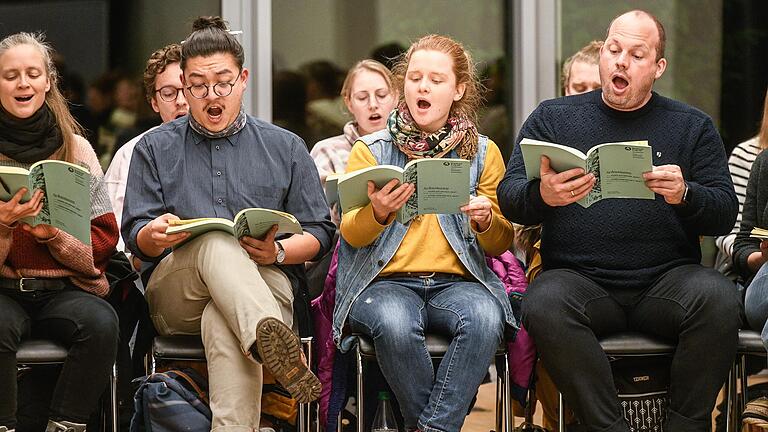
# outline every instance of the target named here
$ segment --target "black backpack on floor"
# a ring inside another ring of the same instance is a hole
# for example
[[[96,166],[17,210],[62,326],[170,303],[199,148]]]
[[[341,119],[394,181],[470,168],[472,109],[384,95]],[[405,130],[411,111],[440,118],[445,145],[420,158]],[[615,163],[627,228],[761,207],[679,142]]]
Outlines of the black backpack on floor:
[[[670,374],[671,356],[643,356],[641,357],[622,357],[610,359],[615,384],[620,402],[622,413],[629,427],[631,432],[661,432],[667,416],[668,398],[668,392],[670,381]]]

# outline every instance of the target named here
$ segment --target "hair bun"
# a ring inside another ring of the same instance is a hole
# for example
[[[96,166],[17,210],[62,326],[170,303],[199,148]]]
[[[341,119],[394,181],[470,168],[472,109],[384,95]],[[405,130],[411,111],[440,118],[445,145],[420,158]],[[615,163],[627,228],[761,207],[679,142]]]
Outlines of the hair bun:
[[[221,17],[217,16],[204,16],[196,19],[193,24],[193,31],[203,30],[209,28],[216,28],[220,29],[224,31],[228,31],[226,23]]]

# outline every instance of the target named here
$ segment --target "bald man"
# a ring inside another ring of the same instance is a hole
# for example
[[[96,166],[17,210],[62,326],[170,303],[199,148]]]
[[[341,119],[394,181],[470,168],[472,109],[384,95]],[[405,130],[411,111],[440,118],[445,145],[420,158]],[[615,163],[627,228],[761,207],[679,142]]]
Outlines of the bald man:
[[[662,337],[678,344],[672,362],[668,412],[664,430],[678,432],[710,430],[713,405],[734,358],[740,319],[740,303],[732,284],[718,272],[700,265],[699,235],[725,235],[733,225],[739,207],[727,167],[723,143],[710,117],[697,109],[657,94],[652,87],[666,70],[664,27],[648,12],[634,10],[613,19],[600,52],[599,72],[602,90],[543,102],[527,119],[516,141],[529,138],[562,144],[586,152],[598,143],[647,140],[653,149],[653,170],[644,174],[645,185],[655,193],[655,200],[605,199],[585,209],[576,203],[595,186],[595,175],[576,169],[556,173],[544,157],[539,179],[527,180],[519,145],[515,149],[497,194],[505,217],[524,226],[542,223],[541,255],[544,270],[531,284],[523,304],[523,322],[538,346],[545,367],[587,431],[627,432],[629,428],[622,417],[608,360],[598,343],[598,338],[615,332],[634,331]]]

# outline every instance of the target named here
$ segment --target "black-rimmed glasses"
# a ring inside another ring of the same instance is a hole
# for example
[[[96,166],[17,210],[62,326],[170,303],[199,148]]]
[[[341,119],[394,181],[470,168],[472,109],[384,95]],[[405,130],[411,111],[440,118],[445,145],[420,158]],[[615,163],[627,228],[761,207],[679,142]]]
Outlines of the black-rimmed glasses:
[[[171,85],[167,85],[169,86],[164,86],[159,89],[155,90],[155,93],[159,94],[160,99],[166,102],[174,102],[177,100],[179,92],[184,89],[180,87],[175,87]]]
[[[192,96],[198,99],[203,99],[207,97],[209,93],[209,88],[212,87],[214,94],[220,97],[224,97],[229,96],[232,92],[233,88],[237,83],[242,73],[242,70],[235,79],[235,83],[227,82],[219,82],[211,86],[207,84],[200,84],[188,86],[186,88]]]

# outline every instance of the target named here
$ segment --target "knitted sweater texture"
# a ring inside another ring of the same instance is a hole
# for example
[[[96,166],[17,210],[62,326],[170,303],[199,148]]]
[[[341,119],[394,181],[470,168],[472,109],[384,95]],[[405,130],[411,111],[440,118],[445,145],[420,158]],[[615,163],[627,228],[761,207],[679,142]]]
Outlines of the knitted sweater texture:
[[[602,101],[601,91],[597,90],[586,94],[544,101],[529,117],[521,129],[517,142],[525,137],[567,145],[586,153],[592,147],[601,143],[640,140],[647,140],[652,148],[654,166],[673,164],[679,166],[689,187],[688,205],[674,206],[666,203],[663,197],[657,194],[654,200],[626,199],[605,199],[585,209],[576,203],[561,207],[551,207],[543,202],[540,192],[540,179],[527,180],[519,146],[515,147],[505,176],[499,186],[498,195],[503,214],[514,222],[527,225],[543,223],[541,250],[544,271],[561,268],[574,269],[609,290],[637,292],[647,287],[668,270],[681,265],[701,262],[699,235],[721,235],[729,232],[734,223],[739,205],[728,170],[722,141],[709,116],[696,109],[654,93],[649,102],[638,110],[628,112],[613,110]]]
[[[21,229],[21,225],[17,223],[12,226],[0,225],[0,277],[15,279],[23,277],[50,278],[68,278],[77,287],[102,297],[108,294],[109,286],[104,272],[118,239],[118,229],[103,179],[103,174],[98,160],[90,144],[83,138],[78,136],[77,145],[74,152],[75,160],[78,164],[89,169],[91,175],[90,184],[91,214],[91,246],[87,245],[61,230],[55,237],[46,241],[39,241]],[[0,165],[29,168],[31,164],[20,163],[0,154]],[[54,153],[50,159],[59,159],[58,153]]]

